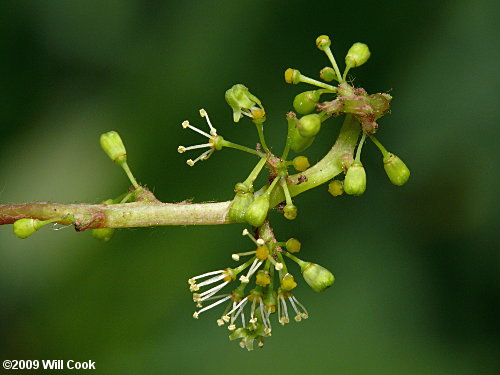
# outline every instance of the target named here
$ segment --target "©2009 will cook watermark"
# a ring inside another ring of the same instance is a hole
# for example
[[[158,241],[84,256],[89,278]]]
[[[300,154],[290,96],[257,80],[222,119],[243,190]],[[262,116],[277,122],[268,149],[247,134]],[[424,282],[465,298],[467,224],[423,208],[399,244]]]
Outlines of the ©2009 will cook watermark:
[[[50,370],[96,370],[96,362],[91,360],[82,361],[68,360],[3,360],[3,368],[7,370],[35,370],[39,369]]]

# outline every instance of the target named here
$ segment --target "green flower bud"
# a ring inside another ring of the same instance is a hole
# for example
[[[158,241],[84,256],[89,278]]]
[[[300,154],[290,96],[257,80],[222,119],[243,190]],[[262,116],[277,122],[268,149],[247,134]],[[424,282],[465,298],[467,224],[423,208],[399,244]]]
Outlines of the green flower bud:
[[[300,153],[304,151],[310,147],[314,141],[315,137],[302,137],[299,132],[297,128],[293,128],[290,133],[290,146],[293,151],[297,153]]]
[[[113,237],[115,230],[114,228],[98,228],[96,229],[92,229],[92,235],[94,238],[104,242],[107,242]]]
[[[103,133],[100,137],[100,144],[102,148],[112,161],[122,165],[126,160],[126,150],[121,138],[119,134],[115,131],[110,131],[106,133]]]
[[[296,218],[297,214],[297,208],[295,205],[291,204],[286,204],[283,210],[284,214],[284,217],[289,220],[293,220]]]
[[[357,67],[362,65],[367,62],[371,54],[367,45],[363,43],[357,42],[352,45],[347,54],[345,58],[346,65],[349,67]]]
[[[306,282],[314,291],[319,292],[323,291],[334,283],[335,279],[333,274],[325,268],[317,264],[313,263],[308,263],[304,262],[301,267],[302,274]]]
[[[291,253],[296,253],[300,252],[301,248],[301,244],[300,241],[294,238],[290,238],[286,243],[286,249]]]
[[[33,234],[44,225],[47,223],[36,219],[24,218],[25,219],[20,219],[14,222],[13,227],[13,233],[19,238],[24,239],[29,237]]]
[[[261,120],[265,118],[265,112],[259,99],[250,93],[247,87],[241,84],[237,84],[226,91],[225,96],[226,101],[233,110],[233,121],[238,122],[244,114],[255,120]]]
[[[246,221],[245,216],[247,209],[254,200],[253,193],[249,192],[243,193],[238,191],[235,196],[230,206],[228,214],[230,219],[238,223],[245,223]]]
[[[315,137],[306,138],[301,136],[299,133],[296,125],[298,121],[294,112],[288,112],[287,115],[288,126],[289,130],[290,146],[294,152],[299,153],[307,149],[313,142]]]
[[[335,71],[332,67],[326,67],[320,70],[320,78],[325,81],[328,82],[330,82],[334,80],[338,80]]]
[[[310,167],[310,163],[307,157],[303,156],[298,156],[293,159],[293,165],[296,170],[302,172],[306,170]]]
[[[362,163],[358,161],[354,161],[349,168],[345,177],[344,184],[344,190],[347,194],[352,195],[362,195],[366,188],[366,174]]]
[[[316,40],[316,47],[317,45],[318,49],[323,50],[331,45],[331,41],[330,38],[326,35],[320,35]]]
[[[397,156],[389,152],[383,159],[384,167],[386,173],[390,180],[394,185],[401,186],[405,184],[408,180],[410,176],[410,171],[402,160]]]
[[[339,180],[333,180],[329,183],[328,188],[328,192],[334,197],[342,195],[344,192],[343,182]]]
[[[297,128],[301,136],[306,138],[310,138],[315,136],[320,131],[321,127],[321,119],[320,115],[316,114],[310,114],[302,117],[297,123]]]
[[[264,222],[267,216],[269,208],[269,199],[267,195],[263,194],[256,198],[248,207],[245,213],[245,221],[251,225],[255,227],[260,227]]]
[[[291,84],[298,84],[300,81],[301,75],[300,71],[296,69],[288,68],[285,72],[284,77],[285,75],[285,82]]]
[[[311,113],[315,110],[320,98],[321,93],[317,90],[313,90],[311,91],[306,91],[295,96],[293,103],[294,110],[298,113],[304,115]]]

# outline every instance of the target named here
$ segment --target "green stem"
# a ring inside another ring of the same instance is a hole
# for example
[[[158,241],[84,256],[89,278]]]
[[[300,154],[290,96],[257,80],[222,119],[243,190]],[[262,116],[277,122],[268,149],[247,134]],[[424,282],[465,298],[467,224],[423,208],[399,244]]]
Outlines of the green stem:
[[[125,172],[135,189],[137,189],[140,187],[136,180],[135,179],[127,163],[128,162],[124,162],[120,164],[122,165],[121,166]]]
[[[336,142],[327,154],[316,164],[305,171],[288,177],[292,180],[298,181],[299,176],[304,176],[307,180],[301,183],[288,185],[291,196],[293,197],[329,181],[344,170],[343,161],[353,156],[355,146],[359,137],[360,129],[359,122],[351,115],[347,115],[345,119]],[[273,207],[285,200],[284,193],[279,189],[272,194],[270,203],[272,208]]]
[[[283,267],[280,273],[280,275],[282,271],[283,274],[287,274],[288,272],[287,267],[281,252],[277,252],[277,255],[280,262],[281,263],[283,264]]]
[[[291,205],[293,204],[287,184],[285,179],[281,178],[280,179],[280,184],[283,190],[285,196],[286,202],[287,205]]]
[[[106,227],[117,228],[145,227],[171,225],[212,225],[233,223],[228,216],[229,207],[232,201],[212,203],[200,203],[196,204],[184,203],[173,204],[160,202],[143,186],[141,195],[136,202],[121,204],[67,204],[42,202],[8,205],[0,205],[0,225],[13,223],[17,220],[23,218],[33,218],[41,220],[60,218],[57,222],[61,224],[73,224],[77,230]],[[352,116],[347,115],[336,142],[328,153],[315,165],[304,172],[288,177],[297,182],[299,175],[308,180],[295,185],[288,185],[291,197],[318,186],[328,181],[337,175],[343,172],[343,161],[352,157],[360,131],[359,123]],[[284,192],[280,189],[275,189],[272,193],[270,198],[271,208],[285,200]],[[260,163],[265,164],[265,159],[261,159]],[[269,231],[260,231],[267,235]],[[267,239],[261,234],[261,238]]]
[[[263,122],[261,121],[254,121],[255,124],[257,129],[260,142],[264,149],[267,153],[271,153],[270,152],[265,141],[263,130]]]
[[[245,146],[240,145],[226,140],[222,140],[221,142],[221,146],[236,149],[242,151],[261,157],[265,157],[265,154],[263,153]]]
[[[253,185],[253,183],[258,176],[267,161],[268,160],[264,157],[259,160],[259,161],[247,178],[243,183],[243,184],[249,188]]]
[[[345,81],[349,70],[350,70],[351,66],[352,65],[347,65],[344,71],[343,77],[343,81]]]
[[[384,158],[390,153],[385,149],[385,147],[374,137],[376,136],[370,135],[370,138],[375,144],[379,149],[381,152]]]
[[[270,196],[275,187],[277,183],[280,179],[279,177],[275,177],[273,181],[269,187],[266,191],[265,194],[268,196]]]
[[[366,133],[363,132],[362,137],[360,141],[357,149],[356,156],[355,160],[359,162],[360,161],[361,151],[366,138]]]
[[[338,66],[334,57],[331,51],[330,47],[326,47],[324,50],[325,53],[329,59],[336,73],[337,77],[339,77],[339,83],[341,83],[345,80],[340,77],[342,77],[339,70]]]
[[[335,86],[329,85],[325,83],[308,77],[301,74],[300,78],[300,82],[306,83],[314,85],[318,87],[321,87],[325,89],[329,90],[334,93],[338,90],[337,89]]]
[[[287,121],[288,125],[286,142],[284,150],[281,159],[285,161],[288,156],[288,155],[291,145],[291,140],[294,128],[295,128],[297,119],[296,120],[295,116],[289,118],[287,114]]]
[[[308,263],[301,260],[287,251],[282,252],[288,257],[298,264],[301,268],[307,264]]]

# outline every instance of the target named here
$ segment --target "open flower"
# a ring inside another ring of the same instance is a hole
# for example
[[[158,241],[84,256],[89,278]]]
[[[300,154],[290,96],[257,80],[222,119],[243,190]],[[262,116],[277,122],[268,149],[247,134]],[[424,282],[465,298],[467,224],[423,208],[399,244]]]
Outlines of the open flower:
[[[242,234],[250,239],[255,246],[255,250],[232,254],[232,259],[239,262],[242,256],[250,258],[234,268],[229,268],[208,272],[194,277],[188,280],[194,301],[198,309],[192,316],[197,319],[199,315],[225,303],[225,307],[217,320],[218,326],[226,326],[230,332],[229,339],[240,339],[240,347],[252,350],[256,340],[261,348],[264,344],[264,338],[271,336],[272,330],[271,315],[277,312],[279,322],[283,325],[288,324],[292,315],[297,323],[309,316],[306,309],[291,292],[297,285],[292,274],[288,270],[284,262],[280,245],[285,244],[271,241],[266,242],[261,238],[256,238],[245,229]],[[227,293],[222,289],[236,281],[240,281],[238,285]],[[248,290],[249,284],[253,284],[252,289]]]
[[[296,315],[294,318],[296,322],[300,322],[303,319],[308,319],[309,315],[306,309],[297,299],[291,292],[280,290],[278,293],[278,320],[280,324],[284,325],[290,322],[289,313],[286,302],[288,301]]]
[[[207,133],[197,128],[190,124],[188,120],[182,121],[182,127],[186,129],[188,128],[208,138],[208,142],[200,144],[187,147],[183,146],[178,146],[178,152],[183,153],[190,150],[207,148],[209,149],[205,151],[194,160],[188,159],[186,163],[190,166],[194,166],[195,163],[201,160],[202,161],[208,159],[214,151],[222,149],[224,140],[221,136],[217,135],[217,131],[211,123],[207,113],[204,109],[200,109],[199,113],[201,117],[205,118],[210,129],[210,133]]]

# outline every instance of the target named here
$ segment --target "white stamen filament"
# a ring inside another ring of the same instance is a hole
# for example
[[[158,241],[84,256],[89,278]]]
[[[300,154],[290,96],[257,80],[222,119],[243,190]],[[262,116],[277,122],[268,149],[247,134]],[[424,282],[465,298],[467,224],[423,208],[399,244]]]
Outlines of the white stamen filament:
[[[215,151],[212,149],[206,151],[199,156],[193,161],[192,159],[189,159],[185,162],[190,166],[194,166],[198,161],[203,160],[205,160]]]
[[[256,321],[256,318],[255,321],[253,321],[255,317],[254,314],[255,314],[256,300],[255,298],[252,302],[251,311],[251,320],[249,320],[253,323],[257,322]]]
[[[212,143],[207,143],[203,144],[200,144],[187,147],[181,146],[179,146],[178,151],[180,152],[178,153],[182,153],[186,151],[203,148],[211,148],[215,145]],[[179,151],[180,148],[181,149],[182,147],[182,151]]]
[[[230,311],[231,317],[231,323],[235,323],[234,322],[243,310],[245,306],[248,301],[248,296],[247,296]],[[235,312],[235,314],[233,314],[231,313]]]
[[[252,255],[256,253],[256,250],[252,250],[254,251],[251,251],[239,253],[232,254],[232,259],[236,261],[239,261],[240,257],[243,256]]]
[[[195,284],[199,287],[200,287],[211,284],[220,280],[224,279],[226,276],[226,274],[222,274],[215,276],[208,279],[204,281],[199,283],[200,284]]]
[[[207,133],[193,126],[187,120],[183,122],[182,125],[184,129],[188,128],[210,139],[213,139],[214,137]]]
[[[265,329],[269,328],[267,322],[267,318],[264,312],[263,304],[261,300],[260,302],[260,306],[259,306],[262,319]]]
[[[211,135],[215,136],[217,135],[217,131],[213,126],[211,123],[210,118],[209,120],[208,113],[203,109],[201,109],[199,110],[200,116],[205,118],[210,128],[210,134],[213,134]]]
[[[201,314],[201,313],[214,307],[228,300],[232,296],[227,296],[223,298],[203,308],[197,312],[197,315]]]
[[[297,315],[296,315],[294,319],[298,322],[300,322],[302,320],[301,311],[300,313],[293,299],[291,298],[289,298],[290,302],[292,306],[292,307]]]
[[[302,308],[303,312],[301,314],[302,318],[307,319],[309,316],[307,309],[299,302],[295,296],[291,296],[291,300],[292,298],[296,304]]]
[[[250,233],[247,229],[244,229],[242,235],[244,236],[248,236],[252,241],[253,242],[258,246],[260,246],[258,240],[256,240],[254,236],[251,234]]]
[[[216,299],[225,297],[231,294],[220,294],[222,295],[213,296],[209,298],[204,299],[204,301],[207,301]]]
[[[189,283],[191,284],[195,283],[195,280],[208,276],[209,276],[222,273],[226,271],[224,270],[216,270],[218,271],[213,271],[202,274],[194,277],[188,280]]]
[[[200,294],[200,297],[202,297],[198,300],[201,302],[206,300],[215,294],[220,290],[226,285],[230,282],[228,281],[214,287],[207,291]]]
[[[262,261],[257,258],[256,258],[248,271],[247,275],[246,276],[247,279],[250,279],[252,275],[256,272],[258,268],[262,265],[263,261]]]
[[[279,299],[282,305],[282,309],[283,315],[280,323],[283,325],[289,322],[289,320],[287,308],[286,302],[283,296],[281,295],[280,294]]]

